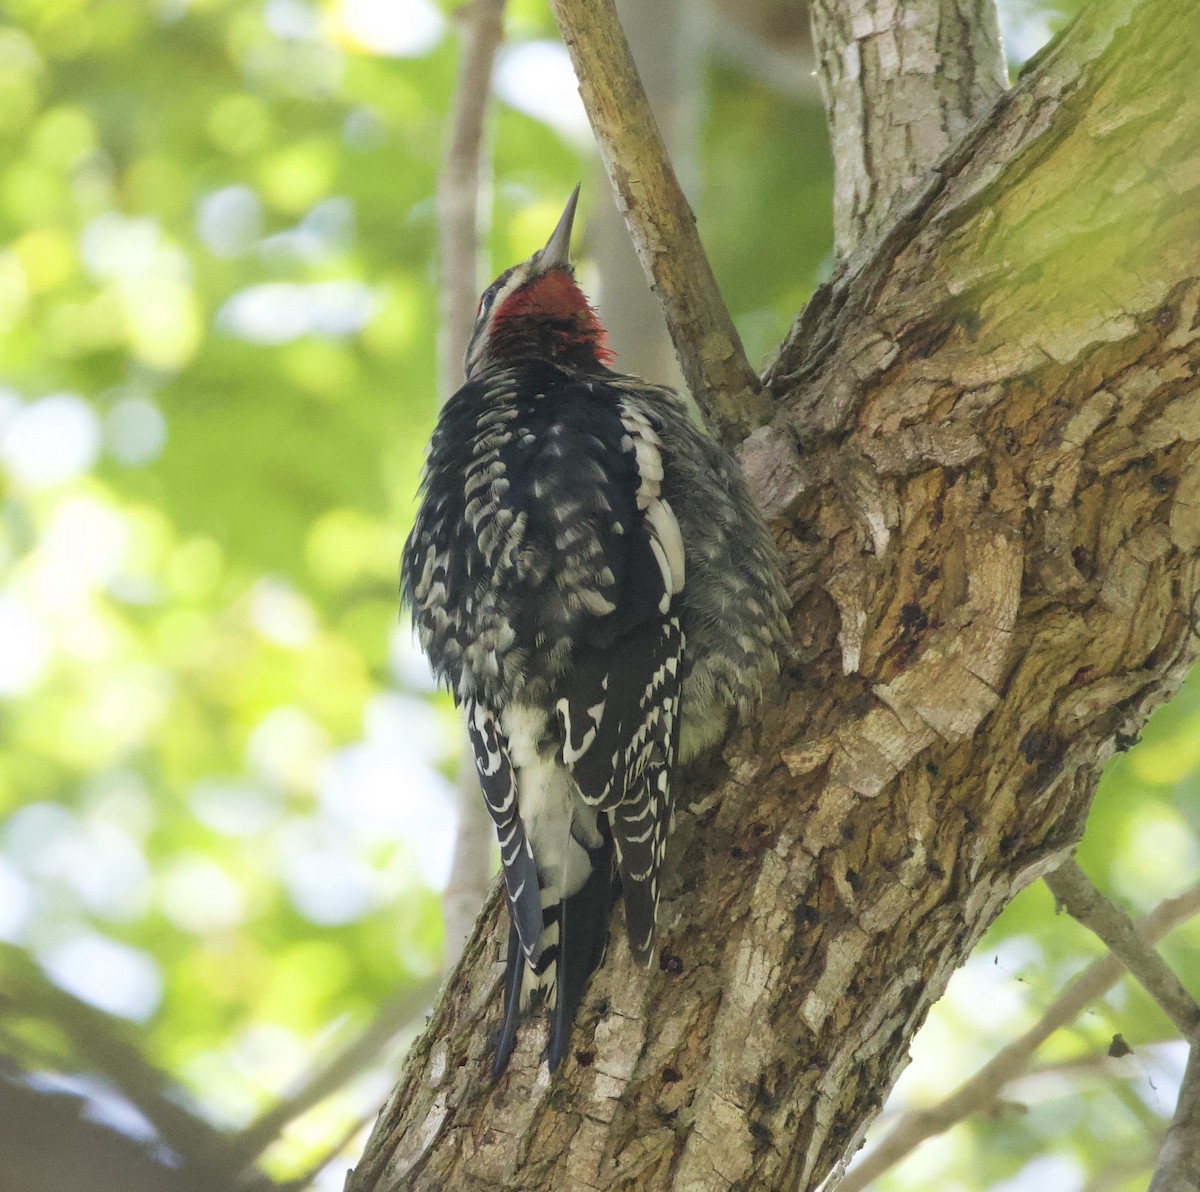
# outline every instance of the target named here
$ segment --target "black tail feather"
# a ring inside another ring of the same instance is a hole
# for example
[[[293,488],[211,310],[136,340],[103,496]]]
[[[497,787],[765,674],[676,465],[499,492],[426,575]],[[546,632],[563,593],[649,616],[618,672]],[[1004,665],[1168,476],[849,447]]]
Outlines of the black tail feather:
[[[602,961],[606,950],[609,918],[619,889],[614,848],[610,834],[605,830],[603,842],[590,852],[590,874],[581,889],[562,902],[544,908],[544,931],[556,924],[557,941],[544,947],[534,971],[539,975],[554,964],[553,1000],[547,1056],[551,1072],[555,1070],[569,1050],[573,1024],[590,976]],[[491,1068],[492,1081],[498,1081],[513,1056],[521,1017],[521,995],[528,965],[520,937],[510,918],[510,926],[504,984],[504,1013]]]
[[[615,875],[612,841],[607,839],[589,854],[592,870],[582,888],[563,902],[560,915],[558,953],[556,960],[556,998],[551,1023],[548,1059],[550,1070],[555,1070],[569,1049],[573,1023],[590,976],[603,960],[607,945],[609,915],[615,898]]]
[[[492,1066],[491,1074],[493,1082],[498,1081],[507,1066],[515,1045],[520,1015],[520,998],[526,964],[519,935],[510,918],[510,928],[507,953],[504,990],[504,1014]]]

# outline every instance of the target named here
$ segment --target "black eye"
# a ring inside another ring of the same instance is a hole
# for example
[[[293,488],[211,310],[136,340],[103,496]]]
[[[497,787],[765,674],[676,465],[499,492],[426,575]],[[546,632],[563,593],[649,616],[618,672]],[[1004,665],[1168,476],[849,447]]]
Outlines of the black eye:
[[[500,275],[483,293],[477,311],[477,319],[481,318],[490,308],[495,299],[514,271],[510,268]]]

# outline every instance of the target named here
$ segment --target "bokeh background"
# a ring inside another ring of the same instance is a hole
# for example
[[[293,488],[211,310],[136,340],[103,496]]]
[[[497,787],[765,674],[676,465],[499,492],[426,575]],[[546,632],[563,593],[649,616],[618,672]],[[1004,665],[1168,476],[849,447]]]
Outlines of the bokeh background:
[[[438,397],[435,193],[458,54],[451,3],[422,0],[7,0],[0,4],[0,1091],[129,1141],[166,1175],[188,1143],[246,1145],[274,1182],[338,1189],[443,972],[442,900],[457,826],[455,720],[397,615],[398,558]],[[763,360],[831,264],[830,167],[803,6],[795,0],[676,4],[629,22],[725,295],[753,360]],[[986,1114],[930,1142],[877,1185],[885,1189],[1080,1191],[1143,1188],[1187,1056],[1165,1019],[1130,981],[1043,1047],[1035,1069]],[[574,181],[584,179],[579,272],[611,318],[626,364],[671,381],[671,358],[646,319],[624,317],[646,299],[598,170],[568,60],[541,0],[510,0],[488,132],[485,258],[494,273],[542,243]],[[927,1023],[885,1116],[938,1099],[1029,1024],[1101,947],[1036,885],[1006,911]],[[1130,911],[1142,912],[1197,880],[1200,688],[1193,682],[1106,775],[1080,856],[1091,878]],[[1069,18],[1071,4],[1000,0],[1013,71]],[[1164,952],[1196,989],[1198,927],[1174,934]],[[1133,1052],[1108,1056],[1116,1032]]]

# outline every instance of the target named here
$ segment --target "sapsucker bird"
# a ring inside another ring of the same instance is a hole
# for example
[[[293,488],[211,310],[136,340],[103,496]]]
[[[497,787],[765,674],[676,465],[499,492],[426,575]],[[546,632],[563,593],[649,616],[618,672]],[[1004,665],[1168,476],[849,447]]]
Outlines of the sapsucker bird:
[[[552,1069],[563,1058],[586,981],[604,955],[609,910],[621,890],[630,949],[644,963],[652,954],[677,763],[712,742],[759,699],[786,629],[785,598],[773,544],[734,461],[695,426],[677,393],[611,370],[603,329],[575,281],[568,254],[578,187],[544,249],[500,275],[482,296],[466,359],[466,383],[445,404],[429,447],[418,514],[403,556],[401,590],[435,672],[463,707],[484,796],[498,834],[510,919],[504,1019],[492,1067],[497,1077],[507,1064],[530,990],[541,990],[553,1011],[548,1057]]]

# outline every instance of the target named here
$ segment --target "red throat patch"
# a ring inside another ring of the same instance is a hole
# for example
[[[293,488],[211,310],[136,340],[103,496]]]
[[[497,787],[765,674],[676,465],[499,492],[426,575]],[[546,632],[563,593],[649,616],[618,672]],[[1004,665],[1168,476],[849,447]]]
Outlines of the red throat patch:
[[[567,269],[556,268],[532,280],[509,296],[494,317],[494,326],[499,334],[510,333],[519,336],[521,324],[527,321],[552,323],[563,348],[589,348],[599,364],[608,365],[615,355],[608,347],[606,334],[589,302]]]

